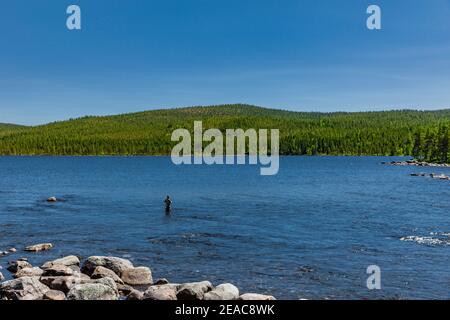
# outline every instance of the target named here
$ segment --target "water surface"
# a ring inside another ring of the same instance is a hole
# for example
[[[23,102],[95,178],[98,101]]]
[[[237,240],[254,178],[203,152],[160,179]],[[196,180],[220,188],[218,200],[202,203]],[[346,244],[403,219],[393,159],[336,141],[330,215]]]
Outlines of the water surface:
[[[10,277],[6,269],[7,261],[24,256],[34,265],[69,254],[85,257],[92,255],[114,255],[132,260],[134,264],[151,266],[155,278],[164,277],[175,283],[208,279],[214,283],[233,282],[244,292],[270,293],[281,299],[318,298],[322,299],[409,298],[449,299],[450,268],[450,182],[409,176],[413,172],[449,173],[450,169],[384,166],[379,163],[400,158],[364,157],[282,157],[277,176],[260,176],[257,166],[176,166],[166,157],[0,157],[0,251],[13,246],[22,250],[26,245],[51,241],[56,247],[45,253],[27,254],[22,251],[0,259],[3,275]],[[382,291],[369,291],[366,287],[366,267],[374,264],[380,266],[382,273]],[[165,216],[163,199],[170,194],[174,202],[173,215]],[[44,200],[54,195],[64,201],[52,204]]]

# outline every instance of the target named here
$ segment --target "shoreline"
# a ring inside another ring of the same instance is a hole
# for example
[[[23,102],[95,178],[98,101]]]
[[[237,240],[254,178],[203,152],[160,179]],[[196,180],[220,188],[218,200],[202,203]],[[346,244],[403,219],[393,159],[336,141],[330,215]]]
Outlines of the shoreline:
[[[143,266],[134,266],[130,260],[111,256],[91,256],[82,262],[76,255],[70,255],[52,261],[48,261],[38,267],[32,265],[27,258],[21,258],[9,262],[7,269],[14,279],[5,281],[0,268],[0,300],[119,300],[178,300],[191,301],[208,300],[225,301],[240,300],[255,301],[276,300],[273,296],[254,293],[241,293],[237,287],[230,283],[223,283],[215,286],[209,281],[205,281],[182,283],[170,283],[167,279],[163,278],[154,281],[151,268]],[[37,253],[43,251],[50,250],[54,247],[50,242],[26,247],[24,251]],[[17,249],[11,248],[5,251],[0,252],[0,258],[13,254],[18,254]]]
[[[409,166],[428,167],[446,168],[450,168],[450,164],[444,163],[436,163],[423,161],[413,160],[409,160],[405,161],[397,161],[387,162],[383,162],[381,163],[385,165],[400,166]]]

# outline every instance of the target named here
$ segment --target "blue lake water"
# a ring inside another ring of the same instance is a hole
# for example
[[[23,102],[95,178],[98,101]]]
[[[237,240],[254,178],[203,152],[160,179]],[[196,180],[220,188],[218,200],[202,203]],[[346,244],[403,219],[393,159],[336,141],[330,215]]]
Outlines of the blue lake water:
[[[279,174],[275,176],[260,176],[258,166],[174,166],[167,157],[0,157],[0,251],[15,246],[20,252],[0,259],[3,275],[10,277],[6,269],[7,261],[26,256],[33,265],[69,254],[85,257],[92,255],[111,255],[129,258],[134,264],[152,267],[154,278],[165,277],[174,283],[208,279],[214,283],[232,282],[244,292],[270,293],[281,299],[307,299],[425,298],[437,299],[450,298],[450,182],[409,176],[413,172],[450,173],[450,169],[385,166],[379,163],[400,158],[368,157],[281,157]],[[366,286],[366,267],[377,264],[381,269],[382,290],[369,291]],[[28,254],[21,251],[25,245],[51,241],[56,247],[44,253]],[[165,216],[163,200],[168,193],[173,198],[174,208],[171,216]],[[45,201],[51,195],[64,200],[53,204]]]

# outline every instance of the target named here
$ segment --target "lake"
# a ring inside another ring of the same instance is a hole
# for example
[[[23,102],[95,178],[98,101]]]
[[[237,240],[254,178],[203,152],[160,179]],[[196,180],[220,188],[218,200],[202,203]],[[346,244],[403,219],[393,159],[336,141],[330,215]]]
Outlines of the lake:
[[[370,299],[379,298],[398,299],[407,298],[450,299],[450,182],[408,175],[414,172],[449,173],[450,169],[405,167],[382,165],[381,161],[402,160],[397,157],[281,157],[279,174],[275,176],[259,176],[259,166],[174,166],[169,157],[0,157],[0,250],[16,247],[20,252],[0,259],[3,275],[10,278],[6,268],[8,260],[27,256],[34,266],[58,257],[73,254],[85,258],[91,255],[112,255],[131,259],[136,266],[142,265],[151,267],[155,278],[164,277],[173,282],[209,280],[216,284],[231,281],[244,292],[269,293],[280,299]],[[369,291],[366,286],[368,265],[378,265],[381,269],[382,290]],[[50,251],[32,254],[21,251],[26,245],[50,241],[56,246]],[[173,198],[172,216],[165,216],[163,201],[167,194]],[[55,204],[44,201],[51,195],[63,200]]]

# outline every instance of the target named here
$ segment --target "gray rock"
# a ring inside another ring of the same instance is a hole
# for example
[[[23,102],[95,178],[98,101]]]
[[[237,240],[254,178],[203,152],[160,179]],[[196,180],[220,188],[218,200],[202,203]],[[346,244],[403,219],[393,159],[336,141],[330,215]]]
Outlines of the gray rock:
[[[273,296],[267,295],[258,294],[254,293],[247,293],[242,295],[237,299],[240,300],[244,300],[253,301],[251,300],[257,301],[276,300]]]
[[[75,266],[79,266],[80,265],[80,261],[78,257],[72,255],[70,256],[64,257],[62,258],[47,262],[41,266],[42,269],[46,269],[50,268],[54,265],[63,265],[69,267]]]
[[[144,295],[143,300],[177,300],[177,285],[166,284],[164,285],[155,285],[151,286],[145,291]]]
[[[51,243],[41,243],[43,244],[39,244],[28,246],[25,249],[25,251],[33,252],[37,252],[42,251],[49,250],[54,247],[53,246]]]
[[[97,266],[91,276],[92,279],[99,279],[103,278],[108,277],[112,279],[116,282],[120,284],[124,284],[124,283],[120,277],[113,271],[104,267],[100,266]]]
[[[160,278],[162,279],[158,279],[154,284],[155,285],[162,285],[169,284],[169,281],[165,278]]]
[[[66,294],[65,296],[64,292],[55,290],[50,290],[45,293],[43,298],[44,300],[48,300],[61,301],[66,299]]]
[[[8,268],[6,269],[12,273],[16,273],[22,269],[27,268],[32,268],[32,265],[26,261],[25,261],[17,260],[19,261],[14,261],[10,262]]]
[[[41,268],[37,267],[31,267],[33,268],[28,267],[26,268],[21,269],[14,274],[15,279],[16,278],[27,277],[40,277],[43,273],[44,272]]]
[[[49,267],[44,269],[43,277],[44,276],[70,276],[74,274],[75,273],[70,267],[63,265],[55,264],[51,264],[53,265]]]
[[[82,272],[88,274],[90,277],[94,271],[96,267],[100,266],[104,267],[113,271],[120,277],[123,271],[134,267],[132,263],[128,260],[116,257],[94,256],[90,256],[84,263],[81,269]]]
[[[145,295],[141,292],[133,289],[127,296],[126,299],[129,300],[143,300],[144,296]]]
[[[122,296],[127,296],[134,290],[135,290],[132,286],[124,284],[122,284],[118,283],[117,286],[119,293]]]
[[[93,282],[83,284],[79,284],[72,287],[67,295],[67,300],[117,300],[119,296],[118,294],[117,287],[114,291],[115,281],[109,278],[104,278]]]
[[[42,299],[46,292],[50,289],[45,285],[41,283],[37,277],[24,277],[4,282],[0,286],[0,299],[6,298],[12,300],[38,300]]]
[[[0,273],[0,281],[3,281],[5,278],[1,272]]]
[[[125,282],[124,283],[131,285],[149,285],[153,282],[151,270],[149,268],[145,267],[139,267],[135,268],[124,269],[121,275],[121,279]]]
[[[8,249],[8,252],[11,253],[16,253],[17,251],[17,249],[15,248],[12,248]]]
[[[201,300],[204,298],[204,294],[212,290],[213,288],[212,284],[208,281],[203,281],[201,282],[187,283],[179,285],[178,288],[177,296],[178,300]]]
[[[82,274],[75,274],[71,276],[62,276],[40,277],[40,281],[46,285],[51,289],[61,291],[65,293],[68,293],[72,287],[79,284],[83,284],[88,283],[93,281],[86,275]]]
[[[211,291],[204,294],[204,300],[235,300],[239,298],[239,289],[235,286],[229,283],[219,285]]]

